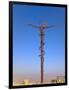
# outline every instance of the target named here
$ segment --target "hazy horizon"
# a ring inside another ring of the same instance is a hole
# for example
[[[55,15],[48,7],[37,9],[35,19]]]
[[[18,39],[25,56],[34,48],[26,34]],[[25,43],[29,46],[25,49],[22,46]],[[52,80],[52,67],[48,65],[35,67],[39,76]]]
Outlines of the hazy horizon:
[[[14,81],[12,82],[19,83],[23,83],[24,80],[29,80],[29,82],[33,83],[31,82],[37,83],[35,82],[40,83],[41,82],[40,77],[41,79],[40,74],[41,73],[37,74],[33,74],[28,76],[27,75],[25,76],[20,75],[16,77],[16,75],[14,75],[14,80],[13,78]],[[56,80],[57,78],[57,76],[63,76],[61,77],[65,76],[64,77],[66,76],[62,74],[57,75],[53,75],[47,74],[48,75],[44,74],[44,77],[43,82],[51,82],[51,80]]]

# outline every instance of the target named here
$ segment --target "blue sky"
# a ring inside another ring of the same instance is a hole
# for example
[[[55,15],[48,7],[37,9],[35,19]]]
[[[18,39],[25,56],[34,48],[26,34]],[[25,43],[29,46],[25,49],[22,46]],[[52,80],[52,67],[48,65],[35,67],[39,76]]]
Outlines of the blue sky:
[[[64,75],[65,71],[65,49],[65,30],[65,10],[64,8],[56,7],[52,7],[46,6],[48,7],[40,6],[36,6],[18,5],[13,5],[13,63],[14,79],[18,81],[18,79],[22,79],[21,80],[28,78],[26,79],[30,79],[30,75],[32,79],[32,80],[40,79],[40,56],[39,58],[40,52],[39,48],[40,46],[40,36],[39,29],[35,28],[32,27],[27,24],[29,24],[31,23],[35,25],[40,25],[44,23],[44,24],[53,25],[57,25],[54,27],[49,29],[45,29],[44,42],[45,42],[44,51],[45,49],[44,62],[44,76],[46,79],[46,76],[55,77],[58,75]]]

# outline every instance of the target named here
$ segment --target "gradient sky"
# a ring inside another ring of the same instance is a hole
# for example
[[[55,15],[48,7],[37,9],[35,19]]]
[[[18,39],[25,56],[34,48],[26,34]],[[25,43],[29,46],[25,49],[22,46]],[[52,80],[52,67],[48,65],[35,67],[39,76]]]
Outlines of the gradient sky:
[[[59,7],[52,7],[46,6],[48,7],[41,6],[37,6],[19,5],[13,5],[13,68],[14,82],[15,80],[17,81],[21,80],[26,79],[39,80],[40,78],[40,56],[39,58],[40,52],[39,48],[40,46],[40,39],[39,30],[30,26],[27,25],[31,23],[37,25],[39,25],[43,23],[50,25],[57,25],[54,27],[49,29],[45,29],[45,34],[44,38],[45,44],[44,48],[45,52],[44,59],[44,77],[46,78],[50,76],[52,79],[52,77],[56,77],[58,75],[64,75],[65,71],[65,43],[65,24],[65,8]]]

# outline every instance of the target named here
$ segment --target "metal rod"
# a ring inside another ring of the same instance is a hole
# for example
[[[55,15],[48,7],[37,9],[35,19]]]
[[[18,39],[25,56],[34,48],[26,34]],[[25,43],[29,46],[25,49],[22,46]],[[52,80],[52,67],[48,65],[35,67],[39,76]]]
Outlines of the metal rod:
[[[44,56],[44,30],[42,28],[40,31],[40,35],[41,43],[40,41],[41,49],[40,48],[41,55],[41,83],[43,83],[43,68]]]
[[[32,24],[28,24],[31,26],[35,28],[39,28],[40,34],[40,51],[41,55],[40,53],[41,61],[41,83],[43,83],[43,75],[44,69],[43,71],[44,65],[44,29],[53,27],[55,25],[50,26],[44,25],[37,26]]]

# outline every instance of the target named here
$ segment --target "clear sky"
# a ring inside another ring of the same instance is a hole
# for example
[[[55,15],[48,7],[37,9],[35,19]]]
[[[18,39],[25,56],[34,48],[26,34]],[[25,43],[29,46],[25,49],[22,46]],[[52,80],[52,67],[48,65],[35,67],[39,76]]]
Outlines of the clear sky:
[[[37,6],[19,5],[14,5],[13,8],[13,69],[14,81],[18,81],[18,82],[25,79],[33,80],[37,80],[37,82],[40,78],[40,56],[39,58],[40,52],[40,48],[39,50],[40,44],[40,40],[39,29],[35,28],[32,27],[27,24],[33,23],[31,24],[39,25],[43,23],[50,25],[57,25],[54,27],[49,29],[45,29],[45,34],[44,38],[45,44],[44,48],[45,52],[44,59],[44,78],[47,79],[51,77],[51,78],[55,77],[59,75],[64,75],[65,71],[65,39],[65,10],[64,8],[56,7],[52,7],[46,6],[48,7],[41,6]]]

